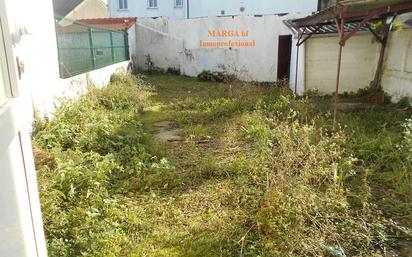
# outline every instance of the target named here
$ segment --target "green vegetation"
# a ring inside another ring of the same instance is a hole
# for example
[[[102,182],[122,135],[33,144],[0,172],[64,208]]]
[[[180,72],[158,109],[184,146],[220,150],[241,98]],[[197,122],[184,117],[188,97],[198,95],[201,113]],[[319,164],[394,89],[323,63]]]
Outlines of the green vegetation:
[[[381,107],[359,107],[342,111],[338,113],[339,128],[332,131],[329,98],[315,96],[295,97],[282,85],[265,85],[230,81],[228,85],[171,75],[152,75],[147,78],[116,76],[106,89],[93,89],[77,101],[64,103],[58,110],[53,120],[37,122],[34,136],[42,206],[50,256],[325,256],[391,256],[400,241],[411,238],[412,216],[412,121],[404,114]],[[160,121],[172,121],[174,127],[181,128],[185,140],[181,142],[163,142],[152,136],[157,130],[155,123]]]

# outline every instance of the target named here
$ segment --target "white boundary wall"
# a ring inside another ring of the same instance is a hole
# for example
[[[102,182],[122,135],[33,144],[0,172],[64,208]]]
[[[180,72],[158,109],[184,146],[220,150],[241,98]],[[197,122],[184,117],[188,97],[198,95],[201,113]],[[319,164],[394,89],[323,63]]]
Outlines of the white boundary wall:
[[[111,75],[117,73],[126,73],[128,69],[129,61],[125,61],[108,66],[69,78],[63,79],[58,78],[53,84],[45,84],[41,86],[39,85],[36,90],[31,93],[31,94],[35,115],[39,117],[51,117],[55,109],[63,98],[74,99],[87,92],[87,86],[91,83],[100,89],[109,83]]]
[[[137,55],[136,66],[141,69],[147,69],[147,56],[149,56],[155,67],[166,70],[171,68],[180,70],[181,74],[189,76],[196,76],[204,70],[231,73],[243,80],[249,81],[272,82],[277,80],[278,44],[279,35],[292,35],[292,31],[284,24],[284,20],[303,17],[308,13],[297,13],[282,16],[278,15],[253,16],[213,17],[184,20],[177,20],[164,18],[150,19],[139,19],[137,26]],[[230,40],[235,41],[241,40],[250,42],[254,40],[256,43],[256,47],[200,47],[200,41],[215,41],[225,42]],[[209,30],[222,31],[249,31],[249,36],[244,38],[232,37],[208,37]],[[304,49],[300,55],[299,91],[303,91],[304,72],[303,68],[304,58]],[[291,76],[294,88],[295,55],[296,47],[292,47]],[[296,45],[296,39],[292,38],[292,46]]]

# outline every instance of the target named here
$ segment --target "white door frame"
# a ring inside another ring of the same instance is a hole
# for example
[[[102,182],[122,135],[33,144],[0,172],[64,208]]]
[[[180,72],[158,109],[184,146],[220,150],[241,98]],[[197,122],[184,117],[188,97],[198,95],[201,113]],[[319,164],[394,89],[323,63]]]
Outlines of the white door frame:
[[[0,72],[5,72],[5,81],[0,84],[6,86],[6,99],[0,99],[0,256],[15,257],[27,257],[31,256],[42,257],[47,256],[40,207],[36,176],[30,139],[29,130],[32,113],[30,107],[31,103],[20,95],[16,57],[13,53],[13,43],[8,20],[8,15],[5,0],[0,0],[0,51],[1,59],[6,60],[5,65],[0,65]]]

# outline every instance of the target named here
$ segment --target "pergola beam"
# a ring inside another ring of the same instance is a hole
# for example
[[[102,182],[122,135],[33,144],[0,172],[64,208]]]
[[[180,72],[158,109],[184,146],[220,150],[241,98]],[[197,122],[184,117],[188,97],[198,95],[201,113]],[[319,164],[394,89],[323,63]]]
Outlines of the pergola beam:
[[[304,34],[304,30],[302,33],[299,32],[300,35],[297,43],[297,46],[300,46],[301,45],[309,39],[321,29],[322,27],[320,24],[315,30],[310,32],[309,34]],[[304,39],[303,36],[303,35],[307,35]],[[303,38],[303,40],[301,39]]]
[[[377,67],[375,74],[374,81],[373,80],[372,88],[376,91],[379,89],[382,76],[382,74],[384,59],[386,48],[390,30],[392,25],[392,23],[390,24],[386,24],[385,22],[384,28],[383,35],[381,43],[381,47],[379,59]]]
[[[341,67],[343,47],[350,38],[360,31],[370,31],[381,44],[381,49],[375,77],[372,86],[373,89],[378,90],[381,79],[386,46],[395,15],[412,11],[412,1],[408,0],[384,0],[372,2],[359,0],[356,1],[345,1],[337,5],[309,17],[294,20],[292,24],[299,33],[297,48],[296,74],[295,85],[295,93],[297,86],[298,60],[299,46],[316,34],[336,33],[336,30],[339,35],[339,44],[336,85],[334,102],[333,125],[334,128],[336,124],[337,107],[339,102],[339,94]],[[371,27],[370,23],[375,21],[383,21],[384,27],[383,34],[381,37],[378,32]],[[307,28],[312,28],[305,38],[303,36]],[[393,20],[388,23],[386,19],[389,17]],[[315,30],[312,29],[317,26]],[[335,30],[332,29],[336,26]]]
[[[378,34],[369,24],[366,24],[366,26],[370,32],[374,35],[376,40],[381,43],[383,43],[383,38],[380,36]]]
[[[297,27],[314,26],[318,25],[318,24],[331,21],[338,17],[340,18],[344,18],[347,22],[358,21],[371,14],[378,16],[393,13],[401,14],[412,10],[412,2],[405,0],[403,1],[381,1],[389,4],[384,4],[375,8],[371,8],[369,9],[365,7],[361,9],[367,9],[360,11],[356,11],[356,8],[351,6],[350,4],[346,5],[337,5],[311,16],[305,18],[293,20]],[[402,3],[391,4],[391,2],[400,2]],[[367,7],[367,2],[363,4]]]
[[[373,18],[374,14],[368,14],[363,20],[357,24],[355,28],[346,35],[342,40],[345,42],[351,37],[354,35],[363,27]],[[344,19],[343,17],[342,19]]]

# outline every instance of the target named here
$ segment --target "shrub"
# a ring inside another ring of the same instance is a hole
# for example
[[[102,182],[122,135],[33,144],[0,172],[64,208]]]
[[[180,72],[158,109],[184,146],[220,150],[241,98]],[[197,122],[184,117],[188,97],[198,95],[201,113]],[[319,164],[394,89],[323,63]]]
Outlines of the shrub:
[[[139,77],[121,75],[112,76],[110,85],[103,89],[90,87],[88,93],[76,100],[65,100],[57,110],[53,119],[37,121],[33,136],[38,155],[47,157],[37,158],[39,184],[46,236],[50,256],[126,256],[132,242],[128,235],[135,225],[127,221],[134,218],[130,215],[133,205],[131,198],[124,197],[123,193],[129,193],[133,190],[144,190],[147,182],[153,187],[163,188],[164,184],[158,185],[154,182],[156,178],[168,173],[172,168],[165,159],[153,158],[146,148],[144,131],[138,117],[140,111],[146,106],[152,87]]]
[[[224,72],[218,72],[202,71],[198,76],[199,80],[205,81],[222,82],[226,82],[235,81],[237,80],[235,76],[233,75],[227,74]]]

